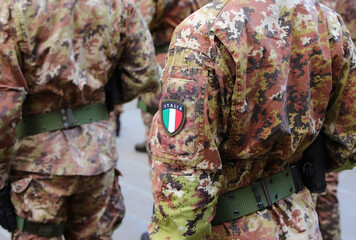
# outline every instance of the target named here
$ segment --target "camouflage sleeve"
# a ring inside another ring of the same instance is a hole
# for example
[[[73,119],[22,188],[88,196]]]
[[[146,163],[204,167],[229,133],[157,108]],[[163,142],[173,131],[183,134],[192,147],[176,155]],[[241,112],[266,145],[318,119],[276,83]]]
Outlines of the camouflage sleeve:
[[[0,6],[0,88],[0,190],[3,186],[5,180],[7,180],[10,167],[11,156],[16,139],[15,131],[16,123],[20,120],[21,114],[21,107],[24,99],[26,83],[20,69],[20,65],[18,59],[18,54],[16,50],[16,40],[15,31],[11,21],[12,19],[10,9],[5,3]]]
[[[141,12],[144,19],[148,26],[150,26],[150,24],[153,20],[153,18],[156,13],[156,7],[157,1],[151,0],[145,0],[140,3],[140,12]]]
[[[179,46],[180,38],[173,36],[171,45],[162,79],[163,88],[160,109],[154,117],[151,129],[149,147],[151,151],[153,163],[152,174],[153,192],[155,204],[155,213],[150,221],[149,230],[151,239],[201,239],[212,231],[210,223],[213,217],[218,194],[221,185],[222,173],[221,159],[218,149],[225,135],[232,91],[231,87],[228,83],[228,71],[221,64],[217,64],[218,60],[209,57],[200,50],[209,49],[216,54],[216,59],[223,55],[217,47],[209,46],[208,41],[203,41],[196,35],[192,34],[190,39],[199,39],[194,48],[188,44]],[[181,35],[186,30],[181,30],[177,35]]]
[[[184,18],[188,16],[186,11],[192,12],[189,5],[187,0],[148,0],[142,2],[140,8],[142,14],[151,32],[153,32],[158,29],[162,27],[162,23],[168,19],[168,21],[175,22],[177,18],[182,20],[179,20],[180,23]],[[181,9],[179,6],[180,4],[187,5],[187,9]],[[174,14],[171,12],[175,10]],[[166,17],[169,16],[169,18]]]
[[[331,52],[331,56],[333,60],[333,86],[324,125],[326,134],[329,136],[328,148],[334,162],[331,163],[330,168],[333,169],[341,167],[352,169],[356,164],[356,106],[355,102],[356,98],[356,51],[349,32],[343,22],[340,16],[329,12],[329,29]]]
[[[212,0],[148,0],[146,1],[142,1],[140,6],[140,10],[145,20],[148,25],[151,32],[162,27],[161,25],[165,21],[169,21],[165,23],[172,26],[176,26],[192,13]]]
[[[161,69],[156,60],[152,38],[147,26],[135,5],[131,4],[126,4],[126,18],[124,22],[125,25],[123,29],[123,37],[120,42],[122,51],[120,56],[119,65],[121,72],[122,89],[123,97],[123,102],[127,102],[132,100],[137,97],[141,93],[150,92],[156,90],[158,86],[158,81],[160,77]]]
[[[354,44],[356,44],[356,1],[354,0],[338,0],[336,6],[335,10],[341,15],[343,19],[345,24],[350,32],[352,40],[353,40]]]
[[[147,24],[151,32],[153,32],[161,27],[163,21],[166,20],[165,17],[181,0],[150,0],[146,1],[143,1],[141,5],[140,9]],[[176,11],[180,14],[182,14],[182,12]]]

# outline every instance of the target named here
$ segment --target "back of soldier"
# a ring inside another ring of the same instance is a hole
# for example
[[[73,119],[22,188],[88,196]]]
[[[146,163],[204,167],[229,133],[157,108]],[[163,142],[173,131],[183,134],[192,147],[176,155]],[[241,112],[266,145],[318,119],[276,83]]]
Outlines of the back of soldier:
[[[125,16],[123,3],[119,0],[114,7],[104,1],[97,2],[93,4],[89,1],[69,1],[65,0],[53,1],[35,1],[30,4],[27,0],[18,1],[12,5],[13,15],[22,17],[15,18],[15,24],[24,30],[17,35],[17,41],[21,42],[19,51],[23,54],[22,65],[25,70],[24,75],[17,77],[24,81],[28,88],[28,92],[23,107],[23,117],[66,108],[72,108],[103,102],[105,98],[104,87],[117,61],[119,51],[120,35],[123,26],[121,16]],[[32,172],[41,172],[50,174],[85,175],[106,171],[112,167],[115,159],[111,150],[113,143],[108,122],[92,123],[89,129],[83,127],[81,134],[63,134],[59,132],[47,132],[43,134],[31,136],[19,141],[13,165],[16,170],[24,170]],[[95,139],[99,136],[105,137],[94,146],[88,142],[81,143],[83,135]],[[103,154],[100,160],[93,163],[86,162],[94,152]],[[59,154],[62,157],[53,165],[53,157]],[[82,149],[83,153],[79,156],[76,149]],[[58,148],[57,142],[64,144],[61,148]],[[32,161],[40,161],[40,164],[31,164]],[[47,157],[43,158],[43,151],[46,151]],[[54,9],[61,9],[57,13]],[[70,144],[71,148],[65,145]]]
[[[153,120],[150,136],[153,165],[153,190],[155,202],[155,212],[151,220],[150,229],[150,239],[178,238],[184,239],[321,239],[317,218],[310,192],[301,184],[295,164],[301,159],[303,152],[313,141],[319,132],[324,132],[330,141],[329,149],[333,158],[332,167],[339,167],[349,158],[354,165],[355,138],[348,138],[350,142],[341,136],[355,133],[355,121],[350,120],[356,115],[356,110],[349,100],[355,92],[356,73],[355,50],[348,32],[338,15],[313,0],[269,1],[221,1],[212,2],[190,16],[177,27],[172,39],[162,79],[162,95],[160,109]],[[332,88],[336,85],[350,88]]]
[[[158,65],[155,60],[153,43],[149,32],[133,2],[124,0],[73,1],[69,0],[23,0],[17,1],[7,0],[0,7],[0,65],[1,106],[2,112],[0,126],[0,147],[2,154],[0,161],[0,190],[12,187],[11,198],[17,222],[17,229],[13,239],[60,238],[62,234],[71,239],[96,238],[110,239],[113,231],[121,222],[124,210],[118,179],[120,173],[115,169],[117,157],[113,123],[109,119],[105,103],[105,93],[104,88],[110,77],[114,77],[123,94],[122,102],[130,101],[142,93],[156,89],[159,75]],[[5,218],[1,211],[0,224],[6,229],[14,231],[13,227],[9,227],[4,224],[13,215],[9,214]],[[118,76],[112,76],[115,68],[119,70]]]

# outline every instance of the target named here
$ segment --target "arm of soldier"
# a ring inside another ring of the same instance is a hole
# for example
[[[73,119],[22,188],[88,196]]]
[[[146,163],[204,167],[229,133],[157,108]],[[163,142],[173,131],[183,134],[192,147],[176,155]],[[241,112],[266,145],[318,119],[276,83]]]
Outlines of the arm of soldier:
[[[229,94],[224,85],[226,75],[205,55],[196,50],[182,47],[176,47],[168,53],[167,63],[162,78],[163,88],[160,109],[154,117],[150,135],[150,146],[153,162],[152,179],[155,205],[155,213],[150,222],[149,230],[151,239],[201,239],[212,231],[210,223],[213,217],[222,179],[222,165],[218,148],[226,132],[228,115],[227,101]],[[186,110],[182,115],[185,122],[182,128],[179,128],[179,117],[171,118],[171,114],[181,115],[176,111],[182,104]]]
[[[11,15],[9,11],[10,8],[5,4],[0,6],[0,66],[0,188],[1,190],[8,178],[8,174],[10,169],[10,164],[13,147],[16,141],[15,127],[21,117],[21,107],[24,100],[26,83],[24,78],[21,72],[18,60],[15,41],[14,29],[11,22]]]
[[[329,25],[332,30],[334,36],[330,38],[330,44],[332,52],[333,65],[333,88],[331,95],[324,125],[325,127],[325,132],[328,137],[327,144],[332,161],[328,167],[330,169],[334,169],[342,167],[342,169],[352,169],[356,164],[356,106],[355,102],[356,98],[356,51],[348,30],[346,28],[340,16],[329,16],[330,21]]]
[[[185,0],[150,0],[146,1],[142,1],[140,9],[142,14],[148,26],[150,31],[153,32],[162,28],[162,23],[167,24],[165,21],[173,21],[173,23],[168,23],[168,24],[175,25],[177,24],[177,21],[180,22],[185,18],[192,13],[191,9],[191,1]],[[182,5],[186,5],[188,9],[182,9]],[[171,20],[167,20],[167,16],[170,16]],[[176,14],[174,15],[171,14]]]
[[[156,9],[157,1],[149,0],[145,0],[140,3],[140,11],[143,17],[143,18],[147,24],[150,30],[151,30],[150,24],[153,22],[153,19],[156,13]]]
[[[350,0],[338,0],[336,4],[336,6],[335,11],[339,13],[342,17],[346,26],[350,32],[352,40],[356,46],[356,1]]]
[[[120,47],[122,50],[118,64],[121,74],[121,82],[123,97],[123,102],[127,102],[132,100],[142,93],[154,91],[158,88],[158,82],[161,73],[161,69],[156,60],[152,38],[147,26],[138,10],[134,5],[128,3],[126,6],[126,19]]]

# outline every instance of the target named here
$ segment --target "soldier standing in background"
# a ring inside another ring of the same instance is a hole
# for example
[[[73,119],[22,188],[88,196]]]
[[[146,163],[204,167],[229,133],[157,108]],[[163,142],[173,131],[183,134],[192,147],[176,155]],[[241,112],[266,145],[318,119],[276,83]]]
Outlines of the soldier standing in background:
[[[108,121],[108,114],[106,108],[104,87],[115,68],[119,69],[120,76],[115,76],[122,91],[122,103],[132,100],[145,91],[153,91],[158,87],[159,67],[155,59],[153,42],[147,27],[138,10],[130,1],[122,0],[117,1],[105,0],[94,1],[84,0],[75,1],[69,0],[4,0],[0,6],[0,150],[0,225],[13,233],[12,239],[61,239],[62,234],[67,239],[110,239],[114,230],[120,223],[124,213],[123,202],[118,181],[119,172],[115,168],[117,159],[114,121]]]
[[[330,172],[325,174],[327,185],[325,193],[317,194],[313,195],[315,202],[316,206],[316,210],[318,214],[319,223],[322,236],[324,240],[337,240],[341,239],[340,218],[339,202],[337,197],[338,179],[338,172]],[[350,32],[352,40],[356,44],[356,0],[320,0],[321,3],[330,8],[334,10],[339,14],[340,14],[346,26]]]
[[[142,0],[137,4],[140,6],[140,10],[148,26],[153,38],[157,60],[161,67],[164,68],[165,60],[170,41],[174,30],[183,20],[195,11],[212,0]],[[138,108],[140,108],[145,132],[145,140],[141,143],[136,144],[135,147],[136,151],[142,152],[146,152],[147,148],[147,141],[150,128],[154,114],[157,112],[160,98],[161,98],[161,93],[159,88],[156,92],[146,93],[140,96],[138,103]]]
[[[295,165],[302,158],[303,152],[321,133],[325,135],[331,162],[327,165],[329,170],[345,166],[356,166],[356,106],[353,101],[356,94],[356,51],[348,30],[339,15],[315,0],[261,1],[216,0],[192,14],[177,27],[171,41],[162,78],[162,95],[159,112],[154,116],[150,134],[149,147],[152,157],[153,192],[155,207],[149,228],[150,238],[154,240],[169,239],[190,239],[223,240],[242,239],[322,239],[311,193],[301,183],[298,170]]]

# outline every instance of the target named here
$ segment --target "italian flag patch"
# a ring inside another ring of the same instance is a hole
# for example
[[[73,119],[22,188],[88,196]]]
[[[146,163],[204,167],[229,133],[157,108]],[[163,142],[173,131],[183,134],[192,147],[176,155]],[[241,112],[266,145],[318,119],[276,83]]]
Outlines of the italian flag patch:
[[[169,136],[173,136],[180,132],[185,122],[186,113],[186,109],[185,105],[181,102],[173,100],[165,100],[161,102],[161,116],[163,124],[163,126],[166,132]]]

